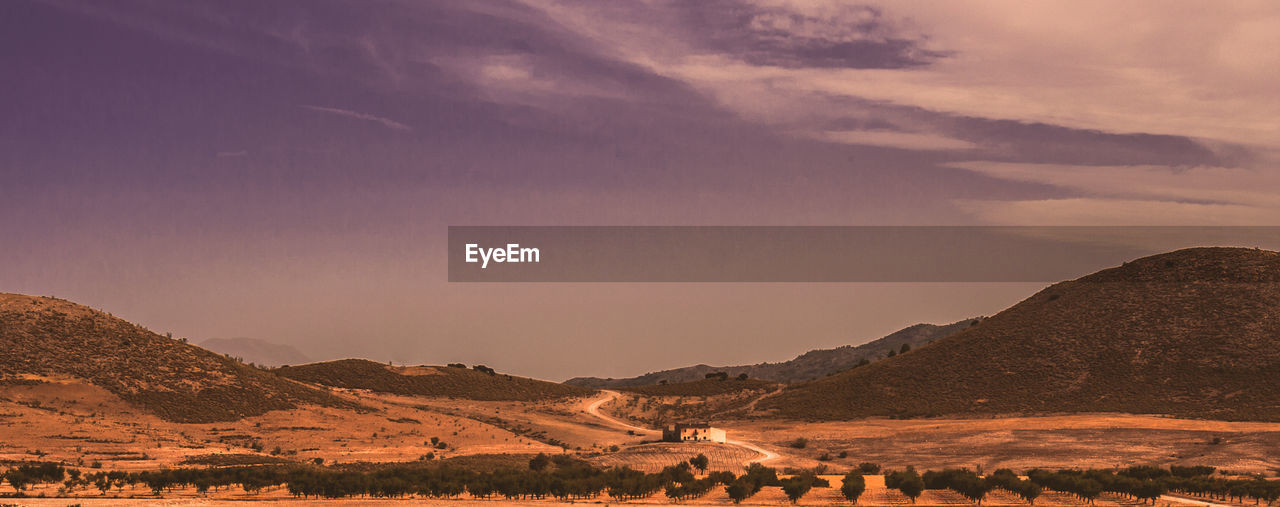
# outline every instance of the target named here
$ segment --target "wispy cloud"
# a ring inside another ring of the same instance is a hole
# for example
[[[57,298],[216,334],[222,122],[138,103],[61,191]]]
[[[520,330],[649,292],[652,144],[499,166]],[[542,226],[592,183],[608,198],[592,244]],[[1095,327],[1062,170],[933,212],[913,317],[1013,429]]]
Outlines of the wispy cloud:
[[[944,136],[922,133],[903,132],[890,130],[841,130],[839,131],[825,131],[813,134],[817,139],[846,144],[878,146],[914,150],[967,150],[977,148],[975,144],[965,141]]]
[[[302,108],[314,111],[342,116],[361,120],[377,122],[388,128],[407,131],[412,130],[411,126],[387,118],[366,113],[338,108],[309,105],[301,105]]]
[[[1188,168],[1153,166],[1081,166],[1050,164],[1029,164],[974,161],[947,165],[1004,180],[1051,185],[1084,196],[1052,199],[1018,200],[957,200],[957,205],[985,222],[1054,225],[1114,224],[1127,225],[1274,225],[1280,215],[1280,198],[1273,191],[1280,183],[1280,176],[1269,170],[1196,166]]]

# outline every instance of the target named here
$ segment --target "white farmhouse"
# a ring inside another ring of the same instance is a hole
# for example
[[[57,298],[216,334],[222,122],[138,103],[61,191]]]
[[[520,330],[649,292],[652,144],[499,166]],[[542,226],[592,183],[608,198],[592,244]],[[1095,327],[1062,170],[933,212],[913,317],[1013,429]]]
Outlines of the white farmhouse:
[[[682,424],[668,425],[663,430],[663,441],[672,442],[707,442],[726,443],[726,431],[722,429],[713,427],[706,423]]]

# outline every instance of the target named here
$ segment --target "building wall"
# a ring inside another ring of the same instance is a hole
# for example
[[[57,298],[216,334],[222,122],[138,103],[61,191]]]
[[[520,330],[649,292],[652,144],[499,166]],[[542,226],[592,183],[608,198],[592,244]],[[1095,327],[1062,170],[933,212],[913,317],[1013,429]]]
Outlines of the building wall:
[[[722,443],[726,442],[726,432],[722,429],[711,427],[686,427],[677,426],[665,428],[663,432],[663,439],[667,441],[687,442],[700,441],[706,441]]]

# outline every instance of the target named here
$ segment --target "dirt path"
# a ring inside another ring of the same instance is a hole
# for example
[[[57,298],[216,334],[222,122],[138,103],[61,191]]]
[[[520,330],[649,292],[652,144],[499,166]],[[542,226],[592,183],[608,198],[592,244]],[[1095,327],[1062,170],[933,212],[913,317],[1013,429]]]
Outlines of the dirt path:
[[[1201,500],[1174,495],[1162,495],[1159,499],[1169,502],[1187,505],[1191,505],[1203,507],[1231,507],[1230,504],[1217,503]]]
[[[584,411],[610,425],[623,429],[632,431],[647,436],[661,436],[661,431],[636,426],[602,413],[599,409],[606,403],[620,398],[621,394],[615,391],[607,390],[601,390],[601,394],[596,398],[584,400]],[[761,463],[779,458],[779,455],[750,442],[731,439],[726,441],[726,444],[741,447],[753,451],[758,454],[755,458],[749,460],[745,463]]]
[[[633,431],[639,434],[647,436],[661,436],[661,431],[636,426],[602,413],[599,408],[604,404],[617,399],[621,397],[621,394],[615,391],[607,390],[601,390],[601,394],[596,398],[586,400],[584,411],[593,416],[602,420],[608,424],[626,430]]]

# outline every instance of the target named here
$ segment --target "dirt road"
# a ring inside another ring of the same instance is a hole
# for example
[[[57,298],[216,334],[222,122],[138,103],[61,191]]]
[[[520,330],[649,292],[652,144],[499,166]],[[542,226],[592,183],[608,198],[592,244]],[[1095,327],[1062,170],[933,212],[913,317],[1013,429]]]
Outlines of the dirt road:
[[[636,426],[605,414],[599,410],[604,404],[619,398],[621,394],[615,391],[607,390],[602,390],[598,397],[586,400],[584,410],[588,414],[600,419],[610,425],[623,429],[633,431],[644,436],[661,436],[661,431]],[[753,443],[740,440],[731,439],[726,441],[726,444],[741,447],[755,452],[759,455],[746,463],[761,463],[779,458],[778,454],[763,448]]]

